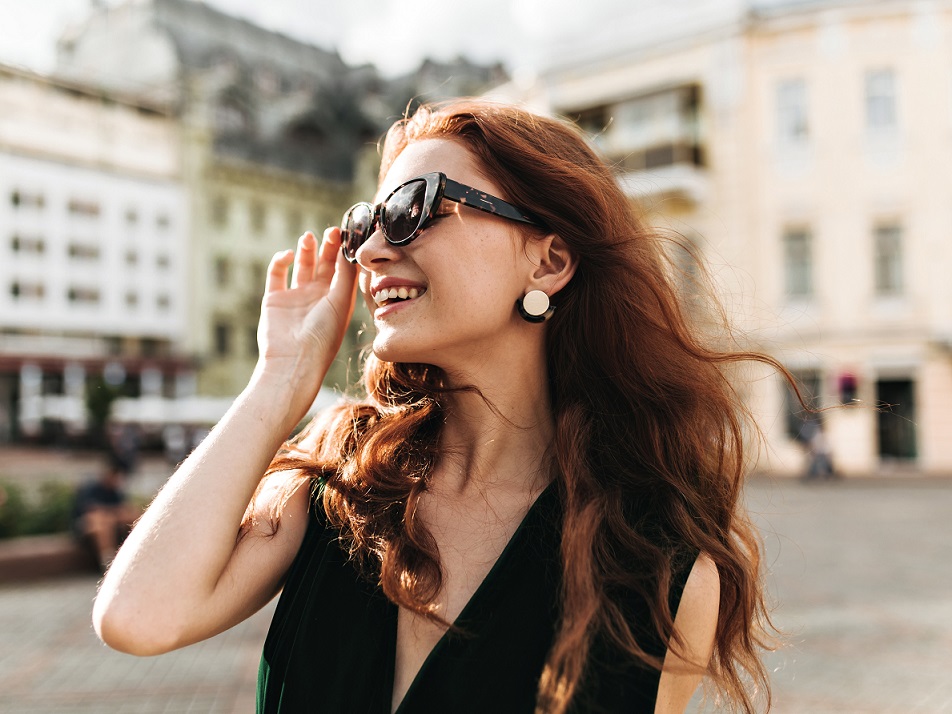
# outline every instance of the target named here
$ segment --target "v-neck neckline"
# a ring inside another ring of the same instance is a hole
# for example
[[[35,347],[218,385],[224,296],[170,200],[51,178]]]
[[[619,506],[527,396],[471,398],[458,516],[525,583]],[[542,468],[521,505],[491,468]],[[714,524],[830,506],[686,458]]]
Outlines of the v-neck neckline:
[[[523,538],[527,525],[538,510],[539,506],[556,489],[555,480],[542,490],[530,506],[498,557],[465,604],[453,622],[453,626],[444,632],[430,650],[417,671],[396,709],[392,709],[393,689],[395,682],[396,652],[398,628],[399,607],[388,600],[390,621],[388,622],[390,635],[388,646],[390,659],[389,666],[389,679],[387,712],[394,714],[404,714],[405,704],[418,687],[426,672],[442,650],[458,625],[465,623],[481,600],[485,598],[485,594],[498,572],[505,567],[517,545]]]

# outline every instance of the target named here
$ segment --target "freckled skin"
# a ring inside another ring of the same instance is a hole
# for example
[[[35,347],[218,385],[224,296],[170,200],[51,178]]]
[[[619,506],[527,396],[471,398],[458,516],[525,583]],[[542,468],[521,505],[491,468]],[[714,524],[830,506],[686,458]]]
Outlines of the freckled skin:
[[[463,203],[443,201],[437,217],[413,242],[399,247],[389,244],[377,230],[357,252],[361,288],[375,317],[374,353],[385,361],[418,362],[433,364],[455,372],[474,374],[487,365],[504,365],[524,348],[524,331],[527,325],[515,312],[515,300],[523,295],[534,268],[522,249],[521,224],[469,208]],[[410,144],[395,160],[379,189],[377,201],[402,183],[429,172],[441,171],[453,180],[476,188],[465,197],[469,201],[490,194],[504,199],[500,189],[478,171],[474,158],[458,143],[440,138]],[[390,311],[377,311],[370,294],[371,282],[390,278],[427,287],[425,294]]]

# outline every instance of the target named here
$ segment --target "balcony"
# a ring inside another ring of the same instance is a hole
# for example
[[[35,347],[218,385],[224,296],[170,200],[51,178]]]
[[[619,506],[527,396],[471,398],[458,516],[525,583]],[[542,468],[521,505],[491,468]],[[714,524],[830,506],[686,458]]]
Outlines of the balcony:
[[[592,145],[616,171],[620,184],[627,195],[636,200],[674,197],[693,203],[700,203],[706,196],[708,184],[704,167],[706,158],[700,128],[701,91],[699,85],[687,84],[660,89],[614,102],[562,113],[574,118],[581,129],[587,134]]]
[[[682,163],[638,171],[623,171],[618,173],[618,181],[626,196],[640,202],[662,198],[676,198],[695,205],[703,203],[707,197],[709,181],[705,171],[696,165]]]

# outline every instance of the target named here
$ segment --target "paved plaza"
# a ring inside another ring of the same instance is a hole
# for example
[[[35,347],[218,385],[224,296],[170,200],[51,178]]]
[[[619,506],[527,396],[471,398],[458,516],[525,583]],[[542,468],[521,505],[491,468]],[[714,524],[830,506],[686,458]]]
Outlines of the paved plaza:
[[[786,646],[768,657],[774,684],[775,711],[779,714],[910,714],[952,712],[952,480],[862,480],[808,485],[796,481],[756,479],[747,490],[750,507],[765,536],[777,625],[786,632]],[[97,578],[90,576],[0,587],[0,712],[32,713],[172,713],[234,714],[254,711],[254,674],[273,605],[239,627],[208,641],[162,657],[141,659],[112,652],[99,643],[91,629],[89,615]]]

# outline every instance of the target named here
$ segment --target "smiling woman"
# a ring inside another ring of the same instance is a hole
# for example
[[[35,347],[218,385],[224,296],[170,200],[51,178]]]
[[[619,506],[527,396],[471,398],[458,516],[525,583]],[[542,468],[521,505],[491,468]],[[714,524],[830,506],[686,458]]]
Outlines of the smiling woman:
[[[138,654],[155,654],[208,637],[245,618],[283,589],[261,659],[258,712],[683,712],[702,677],[708,676],[732,708],[753,712],[752,682],[767,692],[767,677],[758,655],[769,627],[763,596],[758,542],[738,503],[744,474],[743,410],[723,368],[747,359],[778,365],[762,355],[719,351],[702,339],[680,304],[659,240],[633,212],[607,167],[567,122],[480,100],[420,108],[387,134],[376,201],[357,205],[318,243],[310,232],[270,264],[259,332],[260,360],[252,381],[220,424],[170,480],[126,542],[104,582],[93,613],[97,630],[109,645]],[[341,342],[355,300],[355,283],[372,312],[376,336],[365,366],[365,394],[322,413],[293,442],[281,443],[309,406]]]

